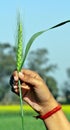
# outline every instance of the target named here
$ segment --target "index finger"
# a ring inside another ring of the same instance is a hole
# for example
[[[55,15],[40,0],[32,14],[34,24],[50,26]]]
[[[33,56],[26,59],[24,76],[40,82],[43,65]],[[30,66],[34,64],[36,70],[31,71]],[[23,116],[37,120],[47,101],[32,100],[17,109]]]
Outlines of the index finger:
[[[19,72],[19,79],[24,82],[29,84],[35,86],[35,87],[40,85],[41,84],[41,80],[35,78],[27,75],[26,74],[22,74],[22,72]]]
[[[30,70],[26,69],[22,69],[21,72],[24,74],[28,75],[29,77],[29,75],[34,78],[42,80],[40,79],[42,79],[37,72]]]
[[[18,72],[16,71],[14,71],[13,74],[12,74],[15,81],[18,81]]]

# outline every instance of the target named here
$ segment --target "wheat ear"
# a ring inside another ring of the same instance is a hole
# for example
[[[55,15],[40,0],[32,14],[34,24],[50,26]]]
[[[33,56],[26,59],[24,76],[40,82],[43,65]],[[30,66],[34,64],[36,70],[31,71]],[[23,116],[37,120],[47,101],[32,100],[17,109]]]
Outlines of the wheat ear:
[[[18,73],[19,73],[20,70],[21,72],[21,66],[23,55],[23,36],[22,29],[22,25],[20,21],[20,19],[19,17],[18,24],[18,29],[17,33],[18,31],[17,38],[17,44],[16,55],[17,57],[16,58],[17,60],[16,65]],[[21,112],[22,126],[22,130],[24,130],[24,127],[23,123],[24,125],[23,120],[23,106],[22,95],[21,88],[20,79],[18,82],[19,91],[20,97],[20,102]]]

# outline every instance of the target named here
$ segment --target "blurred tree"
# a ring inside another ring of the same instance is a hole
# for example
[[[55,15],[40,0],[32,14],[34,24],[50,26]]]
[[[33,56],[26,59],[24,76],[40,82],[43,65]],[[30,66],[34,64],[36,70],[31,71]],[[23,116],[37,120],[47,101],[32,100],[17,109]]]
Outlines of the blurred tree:
[[[7,91],[8,93],[9,89],[9,82],[8,84],[10,76],[12,72],[15,68],[15,48],[8,43],[2,43],[4,44],[0,44],[0,101],[3,99]]]
[[[50,72],[54,72],[54,71],[57,67],[57,65],[53,65],[48,63],[49,61],[48,54],[48,50],[46,49],[39,49],[35,51],[31,51],[29,54],[27,62],[27,67],[30,69],[35,71],[39,73],[39,74],[44,80],[48,86],[50,90],[55,97],[56,98],[58,93],[58,89],[56,80],[51,76],[49,76]]]
[[[68,78],[66,82],[65,80],[63,87],[64,86],[62,90],[63,90],[64,96],[66,97],[67,103],[70,103],[70,69],[69,67],[66,71],[67,77]]]
[[[9,82],[10,76],[14,69],[15,69],[16,61],[15,51],[15,47],[12,46],[8,43],[3,44],[5,43],[1,44],[0,45],[0,101],[4,101],[2,102],[9,104],[7,103],[11,101],[12,104],[13,100],[14,97],[14,101],[17,101],[18,103],[18,98],[15,96],[14,96],[13,92],[12,94],[8,94],[10,93],[10,87]],[[51,76],[49,76],[50,71],[51,72],[55,72],[53,71],[55,70],[57,66],[56,65],[52,65],[48,63],[49,61],[48,54],[48,50],[44,49],[39,49],[35,51],[32,51],[29,55],[27,62],[27,64],[28,68],[38,72],[40,75],[45,81],[48,85],[50,90],[53,94],[56,97],[58,93],[57,84],[56,80]]]

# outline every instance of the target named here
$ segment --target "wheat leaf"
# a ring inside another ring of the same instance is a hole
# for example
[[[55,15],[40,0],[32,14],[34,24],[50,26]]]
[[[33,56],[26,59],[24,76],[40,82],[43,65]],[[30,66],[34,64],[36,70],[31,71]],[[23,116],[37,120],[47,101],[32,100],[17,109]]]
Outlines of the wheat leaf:
[[[70,20],[68,20],[63,22],[62,22],[48,29],[38,32],[33,35],[32,36],[28,42],[26,47],[25,54],[23,58],[22,64],[21,65],[21,69],[25,61],[27,55],[32,44],[35,40],[35,39],[41,35],[42,34],[50,30],[61,26],[69,22],[70,22]]]
[[[70,22],[70,20],[69,20],[62,22],[50,28],[51,29],[59,27],[69,22]]]
[[[21,69],[23,65],[27,55],[32,44],[35,40],[35,39],[46,31],[48,30],[43,30],[45,31],[41,31],[36,33],[32,36],[28,42],[26,47],[25,52],[21,66]]]

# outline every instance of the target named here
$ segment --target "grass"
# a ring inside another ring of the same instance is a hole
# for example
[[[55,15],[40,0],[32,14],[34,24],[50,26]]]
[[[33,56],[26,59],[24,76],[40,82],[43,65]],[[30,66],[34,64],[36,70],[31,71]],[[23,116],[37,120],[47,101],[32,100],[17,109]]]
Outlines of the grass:
[[[68,120],[70,121],[70,105],[63,105],[62,108]]]
[[[17,115],[15,116],[14,114],[13,116],[9,115],[5,117],[3,116],[0,117],[0,126],[1,130],[20,130],[22,128],[21,125],[21,120],[19,116]],[[32,129],[40,130],[38,129],[43,130],[45,129],[42,121],[36,121],[33,117],[29,116],[25,116],[24,121],[24,129],[27,130],[34,130]],[[41,127],[41,128],[40,129],[40,127]]]
[[[6,129],[11,130],[17,130],[15,129],[20,130],[22,129],[21,119],[20,114],[20,106],[10,106],[12,107],[8,106],[3,107],[5,106],[1,106],[0,109],[0,126],[1,130],[8,130]],[[37,120],[33,117],[36,113],[28,106],[29,107],[25,106],[24,107],[24,129],[27,130],[34,130],[32,129],[40,130],[38,129],[43,130],[45,130],[45,128],[42,121],[41,120]],[[41,125],[41,129],[40,127]]]
[[[21,130],[22,126],[21,123],[20,110],[20,106],[0,106],[0,129],[3,130],[17,130],[15,129],[20,130]],[[24,108],[24,129],[27,130],[35,130],[33,129],[40,130],[45,130],[45,128],[42,121],[40,120],[35,120],[37,119],[33,118],[34,114],[35,116],[36,114],[30,107],[25,105]],[[64,112],[65,112],[66,115],[69,121],[70,121],[70,105],[63,105],[62,107]]]

